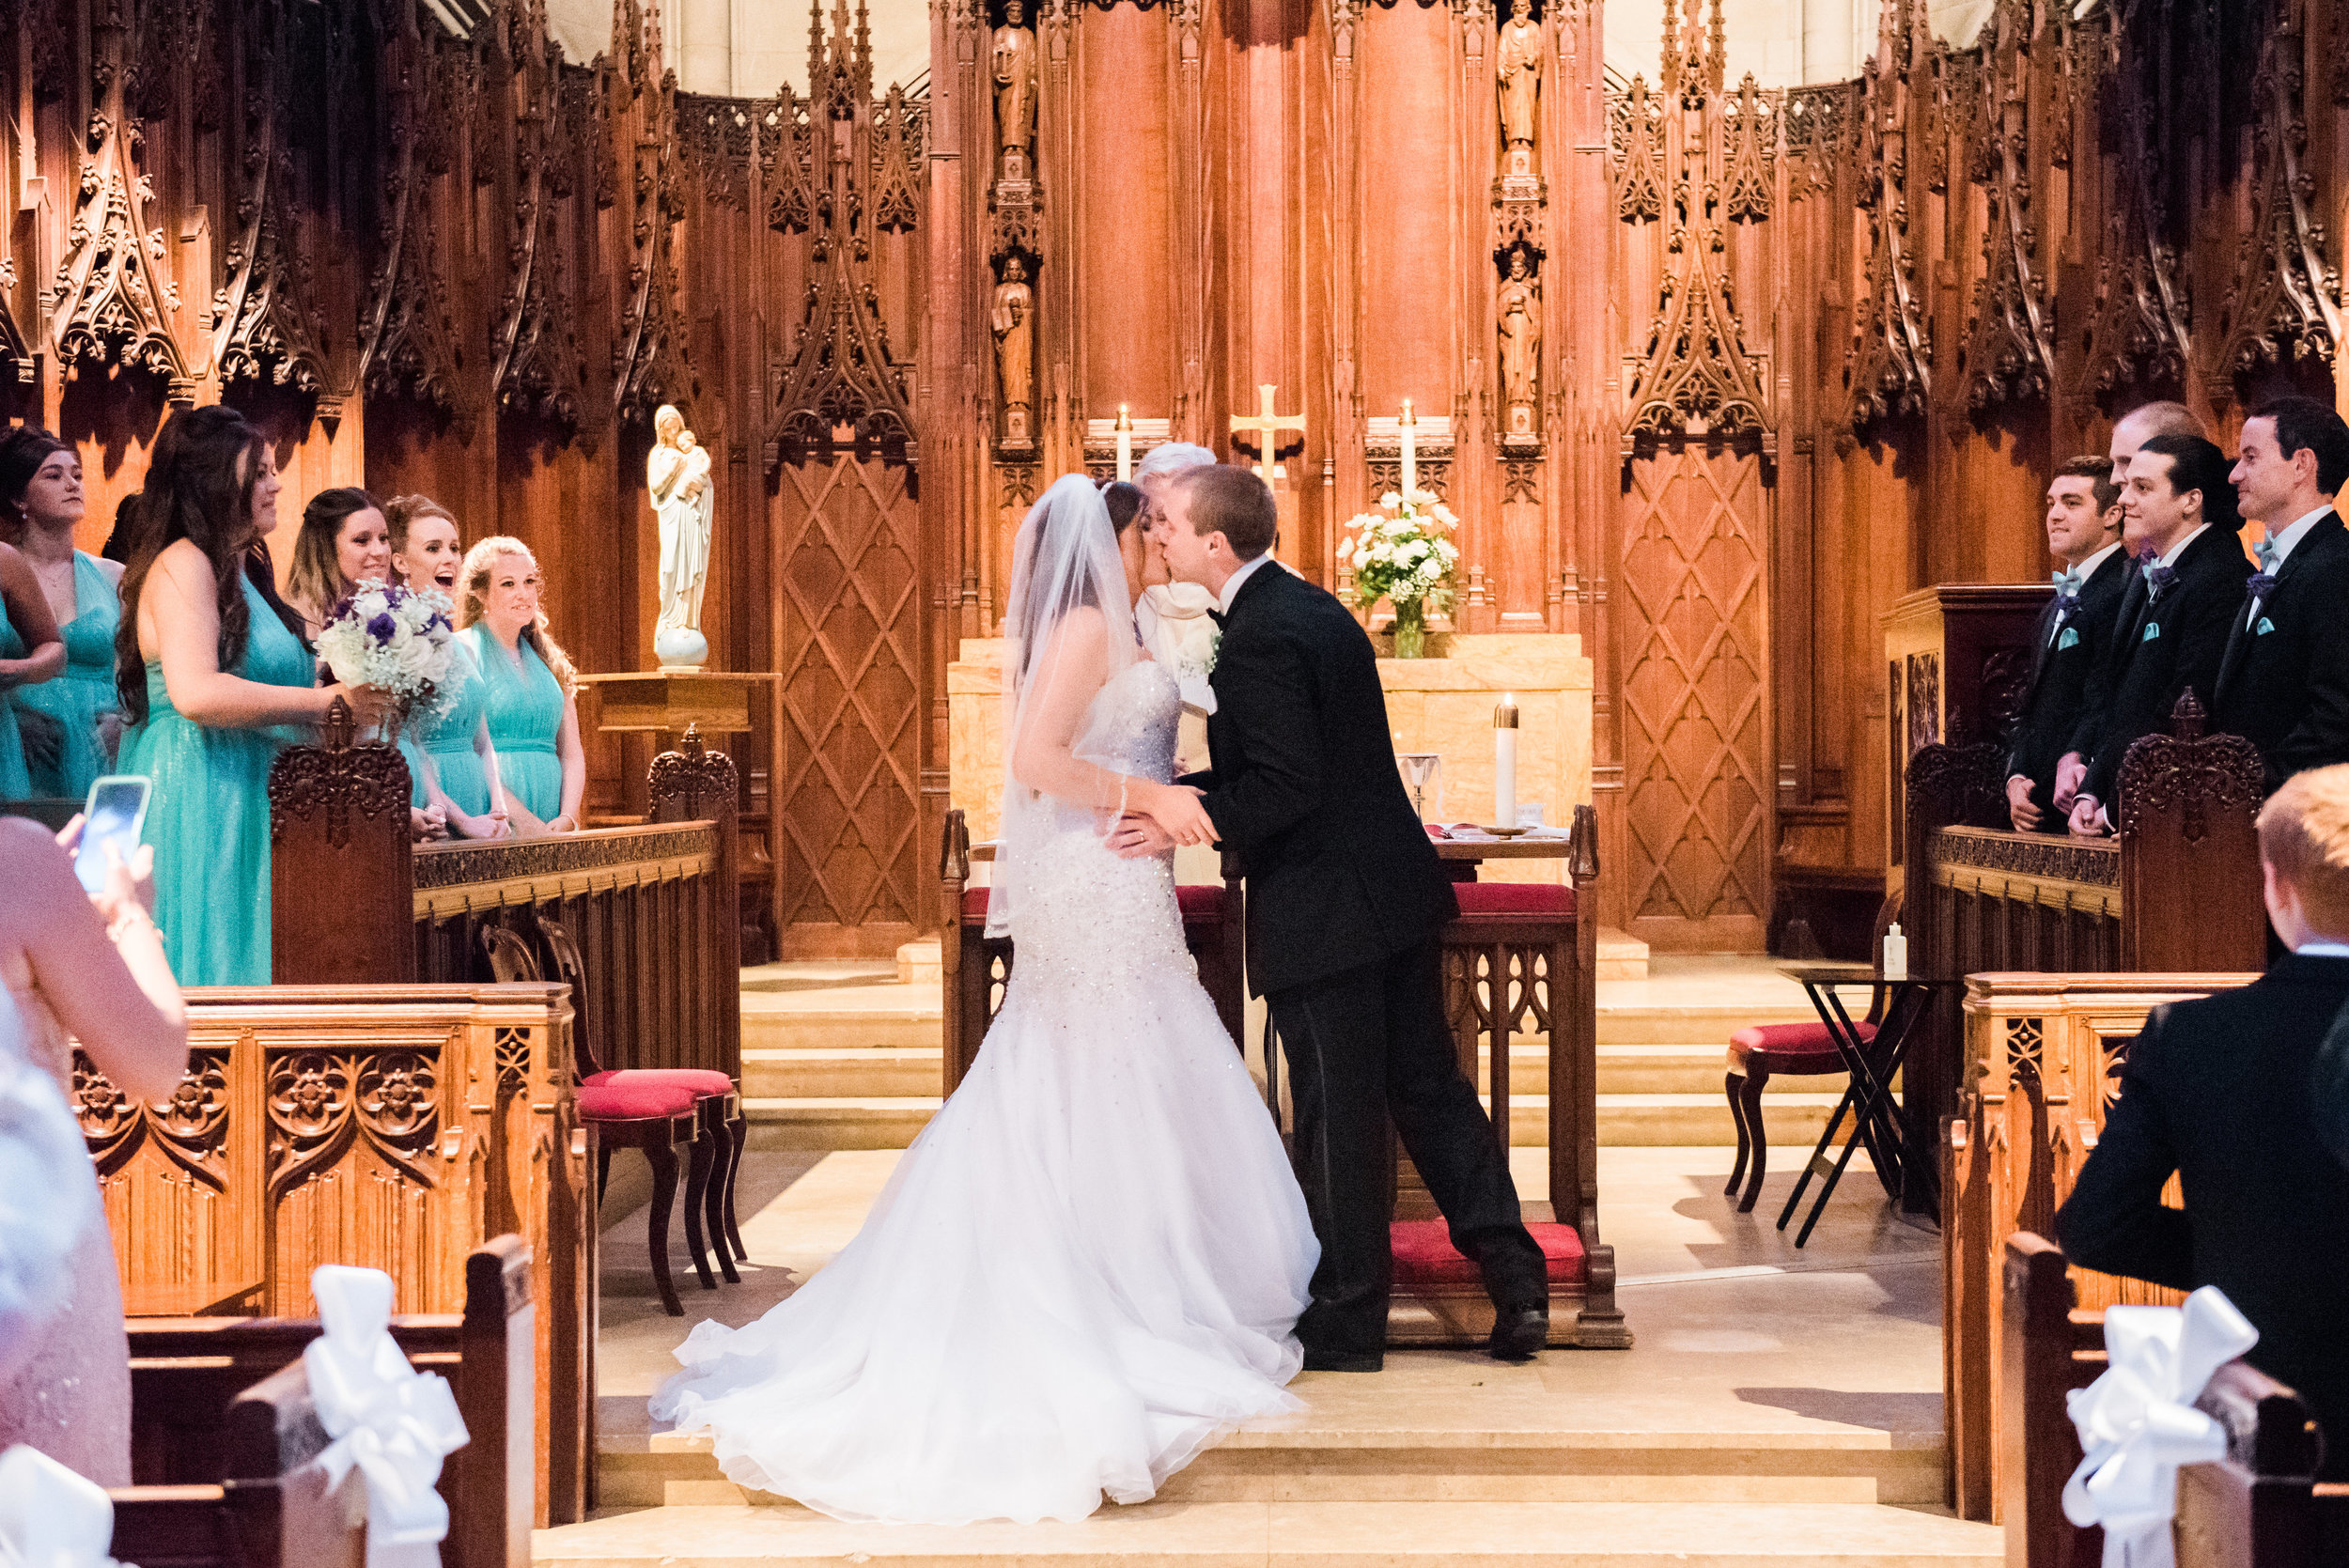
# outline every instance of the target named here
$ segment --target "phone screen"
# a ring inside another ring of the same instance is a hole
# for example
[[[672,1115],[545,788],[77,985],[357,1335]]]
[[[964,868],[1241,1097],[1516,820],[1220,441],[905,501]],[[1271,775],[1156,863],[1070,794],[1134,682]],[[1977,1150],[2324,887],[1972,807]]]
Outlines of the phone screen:
[[[95,780],[88,797],[75,860],[77,875],[85,889],[94,893],[102,890],[110,862],[106,848],[110,845],[126,865],[139,844],[151,782],[144,776],[114,775]]]

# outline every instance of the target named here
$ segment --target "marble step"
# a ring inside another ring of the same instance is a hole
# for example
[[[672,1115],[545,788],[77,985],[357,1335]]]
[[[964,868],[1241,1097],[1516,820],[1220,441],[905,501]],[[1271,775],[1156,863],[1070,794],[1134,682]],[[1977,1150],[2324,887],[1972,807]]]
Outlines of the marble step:
[[[890,1149],[907,1147],[943,1101],[935,1094],[846,1094],[815,1096],[745,1096],[749,1147],[764,1150]],[[1709,1094],[1601,1094],[1597,1096],[1599,1142],[1610,1146],[1721,1146],[1735,1142],[1735,1124],[1719,1089]],[[1768,1141],[1778,1146],[1814,1144],[1840,1095],[1840,1087],[1828,1093],[1780,1092],[1774,1085],[1765,1101]],[[1512,1094],[1510,1142],[1517,1147],[1542,1147],[1548,1140],[1548,1097],[1540,1094]]]
[[[935,986],[899,986],[894,983],[817,992],[743,992],[740,998],[744,1053],[772,1049],[939,1049],[942,1042],[942,1015]]]
[[[1745,1432],[1556,1429],[1532,1426],[1482,1431],[1474,1421],[1417,1427],[1408,1416],[1373,1430],[1335,1423],[1317,1427],[1309,1414],[1294,1429],[1246,1429],[1231,1434],[1169,1480],[1156,1503],[1583,1502],[1929,1505],[1943,1498],[1944,1448],[1940,1433],[1833,1428]],[[779,1498],[738,1486],[720,1472],[708,1436],[607,1431],[599,1456],[599,1495],[604,1508],[749,1505],[780,1517],[805,1512]],[[1112,1510],[1102,1517],[1131,1517],[1131,1511]]]
[[[878,1096],[937,1095],[942,1081],[942,1049],[934,1045],[922,1047],[761,1048],[743,1051],[742,1082],[745,1094],[754,1099],[837,1096]]]
[[[1755,1004],[1734,1002],[1705,1002],[1671,1006],[1611,1004],[1602,988],[1595,1006],[1596,1039],[1599,1047],[1646,1045],[1709,1045],[1717,1050],[1724,1048],[1734,1032],[1746,1026],[1818,1022],[1818,1014],[1806,1003]]]

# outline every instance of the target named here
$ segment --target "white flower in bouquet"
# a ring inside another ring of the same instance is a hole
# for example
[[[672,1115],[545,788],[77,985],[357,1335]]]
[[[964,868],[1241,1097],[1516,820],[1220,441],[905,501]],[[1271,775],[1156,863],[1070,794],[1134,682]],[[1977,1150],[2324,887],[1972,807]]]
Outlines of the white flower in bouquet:
[[[449,601],[437,591],[414,592],[401,585],[366,579],[332,609],[318,642],[319,651],[338,682],[379,689],[392,695],[394,709],[404,722],[422,712],[441,718],[454,707],[459,691],[451,676],[455,658]]]
[[[1347,536],[1337,547],[1336,559],[1353,568],[1353,597],[1359,607],[1367,610],[1387,598],[1401,614],[1407,606],[1440,614],[1451,603],[1458,550],[1448,536],[1458,519],[1429,491],[1415,488],[1407,493],[1388,491],[1379,498],[1379,511],[1361,514],[1346,522]]]

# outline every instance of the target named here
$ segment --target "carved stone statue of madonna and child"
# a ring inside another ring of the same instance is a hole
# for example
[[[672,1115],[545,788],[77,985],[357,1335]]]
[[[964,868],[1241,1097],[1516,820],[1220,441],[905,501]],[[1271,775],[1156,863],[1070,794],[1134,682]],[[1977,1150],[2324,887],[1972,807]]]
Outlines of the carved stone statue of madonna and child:
[[[655,656],[662,668],[698,668],[708,660],[708,643],[698,628],[710,557],[714,501],[709,454],[699,443],[676,407],[663,404],[655,414],[657,442],[646,458],[647,488],[660,526],[659,589],[661,608],[654,639]]]

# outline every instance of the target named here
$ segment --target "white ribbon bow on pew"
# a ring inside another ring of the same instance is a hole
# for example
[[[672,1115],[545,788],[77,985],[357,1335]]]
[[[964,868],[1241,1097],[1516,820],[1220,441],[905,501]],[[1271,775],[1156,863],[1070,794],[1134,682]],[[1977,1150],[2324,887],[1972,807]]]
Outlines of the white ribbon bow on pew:
[[[388,1331],[394,1281],[381,1270],[324,1265],[314,1272],[312,1285],[324,1332],[304,1349],[303,1358],[320,1423],[334,1441],[319,1457],[335,1486],[354,1466],[365,1477],[367,1505],[367,1568],[440,1568],[440,1545],[450,1525],[446,1504],[435,1489],[443,1457],[470,1440],[452,1391],[443,1376],[416,1373]]]
[[[28,1445],[16,1444],[0,1455],[0,1568],[118,1568],[110,1554],[114,1518],[113,1503],[101,1487]]]
[[[2223,1459],[2227,1436],[2217,1421],[2192,1406],[2215,1371],[2256,1344],[2259,1333],[2217,1288],[2206,1286],[2192,1292],[2184,1306],[2114,1306],[2105,1312],[2105,1332],[2109,1369],[2088,1387],[2067,1395],[2067,1412],[2078,1432],[2085,1456],[2065,1485],[2062,1500],[2065,1516],[2076,1526],[2104,1528],[2103,1568],[2174,1568],[2173,1521],[2180,1467]]]

